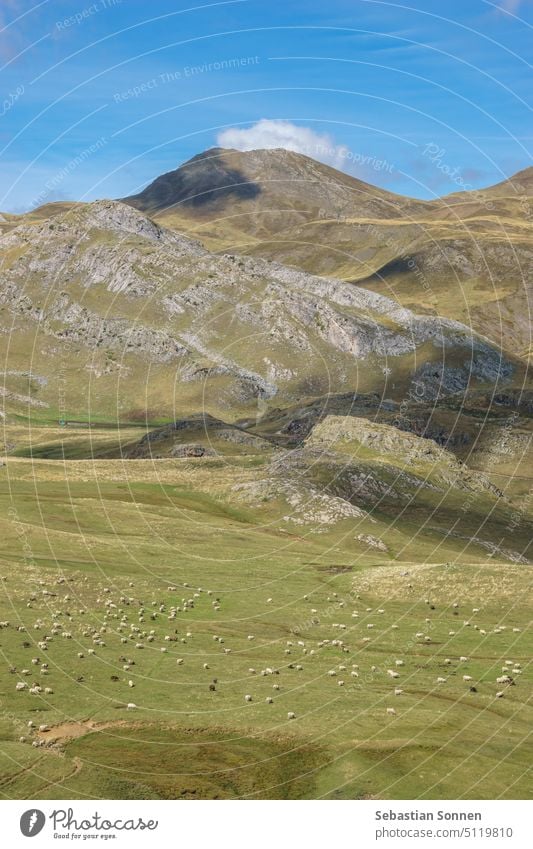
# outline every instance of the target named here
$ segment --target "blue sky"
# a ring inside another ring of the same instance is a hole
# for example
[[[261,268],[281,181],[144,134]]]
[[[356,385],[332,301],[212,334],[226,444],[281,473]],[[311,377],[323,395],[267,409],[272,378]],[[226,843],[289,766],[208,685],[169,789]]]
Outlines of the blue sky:
[[[486,186],[532,164],[531,65],[533,54],[533,0],[471,0],[384,2],[377,0],[233,0],[215,3],[174,0],[2,0],[0,15],[0,210],[21,212],[45,200],[114,197],[136,192],[159,174],[172,169],[200,151],[218,144],[244,148],[283,145],[309,153],[368,181],[405,194],[426,198],[460,189]]]

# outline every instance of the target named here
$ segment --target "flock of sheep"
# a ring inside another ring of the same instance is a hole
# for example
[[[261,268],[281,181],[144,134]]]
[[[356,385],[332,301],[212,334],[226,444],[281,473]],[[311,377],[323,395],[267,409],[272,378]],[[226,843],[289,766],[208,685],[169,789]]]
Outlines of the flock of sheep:
[[[225,659],[230,655],[240,661],[249,657],[257,644],[263,654],[266,648],[276,656],[276,662],[259,670],[249,666],[240,679],[273,676],[272,694],[260,697],[271,706],[279,695],[291,696],[290,686],[281,693],[280,676],[304,672],[304,666],[332,653],[347,659],[323,672],[314,664],[314,680],[321,676],[333,679],[337,687],[345,687],[347,682],[356,687],[368,687],[372,681],[391,681],[390,696],[398,697],[403,695],[415,672],[405,669],[410,659],[408,648],[404,657],[392,655],[381,665],[365,665],[365,653],[373,639],[366,635],[399,630],[397,622],[380,629],[378,618],[387,612],[382,608],[350,609],[335,593],[326,600],[346,616],[347,622],[321,621],[318,609],[313,606],[306,630],[330,630],[331,637],[301,639],[297,628],[293,639],[264,643],[248,633],[244,649],[236,636],[223,636],[206,631],[213,643],[216,652],[202,653],[202,664],[198,664],[199,651],[178,650],[180,646],[195,644],[190,615],[202,602],[212,609],[208,620],[211,624],[221,609],[221,599],[211,591],[199,587],[192,590],[186,582],[181,588],[170,584],[166,589],[167,600],[145,602],[140,598],[104,586],[99,589],[94,608],[76,607],[84,596],[83,589],[77,600],[64,590],[68,580],[60,576],[51,590],[40,580],[38,591],[31,593],[26,602],[27,609],[40,611],[28,625],[0,621],[0,630],[13,628],[20,633],[23,649],[34,654],[28,664],[10,666],[15,690],[43,700],[45,709],[55,708],[57,695],[48,681],[53,678],[56,667],[51,661],[57,641],[72,643],[72,667],[80,671],[75,682],[88,685],[91,679],[86,663],[97,663],[102,649],[116,643],[118,649],[109,682],[133,689],[137,685],[136,677],[149,678],[149,672],[141,673],[145,656],[153,663],[153,650],[165,655],[178,667],[188,666],[200,675],[198,685],[216,694],[220,678],[210,676],[211,664],[223,672]],[[435,687],[445,687],[450,675],[460,675],[471,693],[478,692],[479,682],[468,670],[468,656],[442,657],[439,653],[430,656],[450,672],[436,676]],[[493,696],[502,699],[523,672],[521,662],[506,660],[494,682],[501,687]],[[470,618],[462,622],[463,629],[475,629],[484,639],[507,631],[507,626],[499,624],[483,628],[471,622],[481,611],[472,607]],[[425,632],[432,629],[434,619],[427,615],[425,631],[417,631],[409,644],[432,649],[434,638]],[[132,712],[139,707],[135,701],[125,702],[110,689],[111,699]],[[258,701],[251,687],[241,695],[246,704]],[[384,705],[386,716],[397,716],[396,707]],[[294,706],[286,713],[288,721],[298,718]],[[34,746],[43,745],[45,737],[32,740]],[[42,723],[38,729],[43,735],[50,728]],[[454,616],[459,615],[456,601],[452,606]],[[457,630],[448,630],[448,638],[454,638]],[[436,607],[426,600],[428,613]],[[28,725],[30,731],[38,730],[31,720]],[[519,627],[508,627],[512,633],[520,633]],[[350,607],[360,603],[352,595]],[[347,662],[355,655],[360,663]],[[309,596],[303,596],[303,602],[309,605]],[[235,694],[236,681],[231,685]],[[209,673],[207,683],[203,673]],[[186,595],[177,600],[184,590]]]

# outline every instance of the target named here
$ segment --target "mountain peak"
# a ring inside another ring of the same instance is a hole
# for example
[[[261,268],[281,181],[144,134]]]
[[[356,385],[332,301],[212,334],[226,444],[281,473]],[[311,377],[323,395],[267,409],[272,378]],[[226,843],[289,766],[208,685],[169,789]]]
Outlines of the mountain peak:
[[[231,205],[233,214],[246,208],[248,214],[259,209],[271,211],[290,208],[296,209],[307,217],[334,217],[353,211],[355,203],[364,216],[379,214],[378,206],[385,204],[389,212],[397,206],[399,196],[363,182],[346,173],[338,171],[301,153],[280,148],[268,148],[245,151],[215,147],[196,155],[176,169],[160,176],[141,192],[123,199],[125,203],[153,215],[174,213],[217,214]]]

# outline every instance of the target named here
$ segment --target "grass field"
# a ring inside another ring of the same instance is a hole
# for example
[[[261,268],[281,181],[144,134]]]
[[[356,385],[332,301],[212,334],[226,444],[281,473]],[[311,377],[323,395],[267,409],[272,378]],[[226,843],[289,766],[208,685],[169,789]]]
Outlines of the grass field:
[[[507,545],[522,551],[530,531],[527,510],[510,527],[511,503],[498,507],[483,492],[461,513],[467,494],[450,489],[444,500],[432,490],[420,494],[404,509],[384,500],[372,512],[322,525],[310,519],[291,521],[283,495],[245,500],[238,493],[262,476],[266,458],[254,455],[190,460],[55,460],[9,457],[0,472],[2,563],[0,569],[1,733],[0,790],[3,798],[527,798],[532,792],[531,617],[531,568],[498,555]],[[480,537],[488,514],[495,546],[500,536],[506,539],[493,553],[464,537]],[[363,535],[386,541],[384,550],[355,537]],[[42,445],[55,445],[58,434],[42,432]],[[514,684],[498,684],[504,666]],[[457,536],[442,533],[452,525],[455,516]]]

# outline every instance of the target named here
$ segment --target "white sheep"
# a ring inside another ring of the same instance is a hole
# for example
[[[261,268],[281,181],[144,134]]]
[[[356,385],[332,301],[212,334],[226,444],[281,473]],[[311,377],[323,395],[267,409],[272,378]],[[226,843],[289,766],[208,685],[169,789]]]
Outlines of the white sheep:
[[[392,716],[396,716],[397,715],[396,710],[392,707],[388,707],[387,710],[387,714]]]
[[[132,710],[137,708],[137,706],[135,703],[131,703],[131,702],[127,704],[127,708],[128,710]]]
[[[252,696],[248,694],[244,696],[244,698],[247,703],[252,702]]]
[[[287,715],[287,717],[290,721],[291,720],[296,718],[296,714],[294,712],[290,711],[289,711]]]

